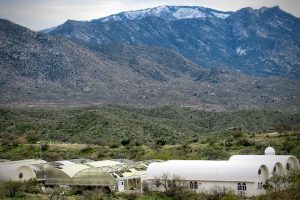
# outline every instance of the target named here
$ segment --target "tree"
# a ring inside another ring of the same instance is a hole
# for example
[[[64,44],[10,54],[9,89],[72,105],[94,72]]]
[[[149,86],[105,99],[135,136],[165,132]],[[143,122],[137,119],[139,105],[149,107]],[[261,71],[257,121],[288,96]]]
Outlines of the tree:
[[[268,180],[267,181],[267,188],[269,191],[273,191],[276,192],[284,188],[288,183],[288,178],[287,176],[283,176],[276,173],[273,173],[272,177]]]
[[[181,192],[185,189],[184,181],[181,177],[177,175],[173,175],[172,178],[168,173],[164,173],[161,177],[159,177],[155,180],[155,184],[157,188],[161,188],[165,191],[168,196],[174,196],[176,193]]]

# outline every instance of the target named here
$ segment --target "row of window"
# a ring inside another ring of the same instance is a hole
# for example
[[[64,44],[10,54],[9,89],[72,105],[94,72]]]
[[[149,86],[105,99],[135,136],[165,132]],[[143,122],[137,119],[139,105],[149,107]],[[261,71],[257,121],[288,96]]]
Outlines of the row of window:
[[[237,185],[237,189],[240,191],[245,191],[247,190],[247,186],[246,183],[238,183]],[[198,184],[199,186],[198,182],[194,181],[190,181],[190,189],[198,189]],[[264,186],[263,182],[259,182],[258,185],[258,190],[262,190],[264,187]],[[159,187],[159,181],[156,181],[156,186]],[[168,185],[170,184],[168,181]]]
[[[246,183],[238,183],[238,190],[241,191],[246,191],[247,190],[247,186]]]
[[[190,185],[190,189],[198,189],[198,182],[192,182],[191,180]]]

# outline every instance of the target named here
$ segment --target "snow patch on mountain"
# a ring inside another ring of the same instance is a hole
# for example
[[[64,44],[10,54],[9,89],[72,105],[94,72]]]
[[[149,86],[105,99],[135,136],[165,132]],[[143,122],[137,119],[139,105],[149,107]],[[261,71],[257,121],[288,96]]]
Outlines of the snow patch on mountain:
[[[224,12],[201,7],[178,6],[159,6],[161,7],[150,8],[142,10],[124,12],[99,19],[99,21],[104,22],[111,21],[132,20],[139,20],[151,16],[163,18],[169,21],[171,21],[183,19],[188,19],[201,18],[214,17],[224,19],[228,17],[232,12]]]
[[[206,17],[206,14],[201,11],[197,9],[191,8],[179,8],[177,11],[172,14],[176,19],[183,19],[198,18],[202,18]]]
[[[241,56],[246,54],[246,50],[241,48],[242,47],[239,47],[236,49],[236,53]]]

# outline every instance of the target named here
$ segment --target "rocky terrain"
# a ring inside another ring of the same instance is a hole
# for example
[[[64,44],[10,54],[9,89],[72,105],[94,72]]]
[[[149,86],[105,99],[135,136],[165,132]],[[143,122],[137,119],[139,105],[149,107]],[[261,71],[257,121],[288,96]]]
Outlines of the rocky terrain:
[[[47,32],[52,35],[57,35],[66,37],[76,41],[84,42],[88,45],[117,44],[125,44],[155,46],[171,49],[179,53],[203,67],[226,67],[232,69],[237,69],[252,75],[269,76],[279,76],[298,79],[300,78],[300,19],[293,16],[285,12],[278,7],[256,9],[246,8],[233,12],[222,12],[210,9],[199,7],[188,7],[164,6],[150,9],[122,13],[99,19],[86,22],[69,20],[63,24]]]
[[[166,49],[150,47],[141,47],[126,45],[113,45],[98,47],[92,51],[80,45],[68,40],[34,32],[5,20],[1,20],[1,100],[1,104],[71,104],[110,103],[149,106],[172,104],[184,106],[193,106],[210,109],[217,109],[266,106],[275,107],[285,107],[289,104],[296,106],[291,109],[297,109],[298,91],[298,81],[276,78],[267,79],[250,77],[237,72],[214,68],[210,69],[202,68],[176,53]]]

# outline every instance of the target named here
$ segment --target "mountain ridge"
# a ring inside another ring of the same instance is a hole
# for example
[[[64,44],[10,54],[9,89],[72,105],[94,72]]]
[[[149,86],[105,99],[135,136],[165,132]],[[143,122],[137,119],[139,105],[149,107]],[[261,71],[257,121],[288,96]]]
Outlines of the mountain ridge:
[[[277,77],[265,78],[250,76],[237,71],[220,68],[204,68],[194,63],[176,52],[158,47],[138,46],[123,44],[114,44],[90,46],[83,42],[79,43],[65,38],[35,32],[5,20],[0,20],[0,74],[1,82],[0,87],[1,97],[0,102],[1,106],[11,106],[22,105],[26,106],[37,105],[45,106],[58,105],[68,106],[102,104],[113,104],[128,105],[140,107],[152,107],[170,105],[220,111],[225,110],[253,108],[273,108],[295,112],[299,111],[299,96],[300,92],[299,81],[286,79]]]
[[[224,19],[216,17],[195,18],[175,20],[171,20],[167,17],[158,17],[154,15],[147,15],[143,18],[136,20],[129,20],[124,18],[124,13],[117,14],[111,16],[119,16],[121,20],[102,20],[107,18],[102,18],[88,22],[68,21],[49,32],[49,34],[66,37],[75,41],[80,41],[90,44],[116,44],[120,43],[125,44],[135,45],[156,46],[173,50],[181,54],[202,67],[225,67],[240,70],[245,73],[251,74],[257,76],[280,76],[290,78],[300,79],[300,36],[300,19],[295,17],[290,14],[283,11],[278,7],[257,9],[245,8],[232,13]],[[152,11],[149,8],[146,13]]]

